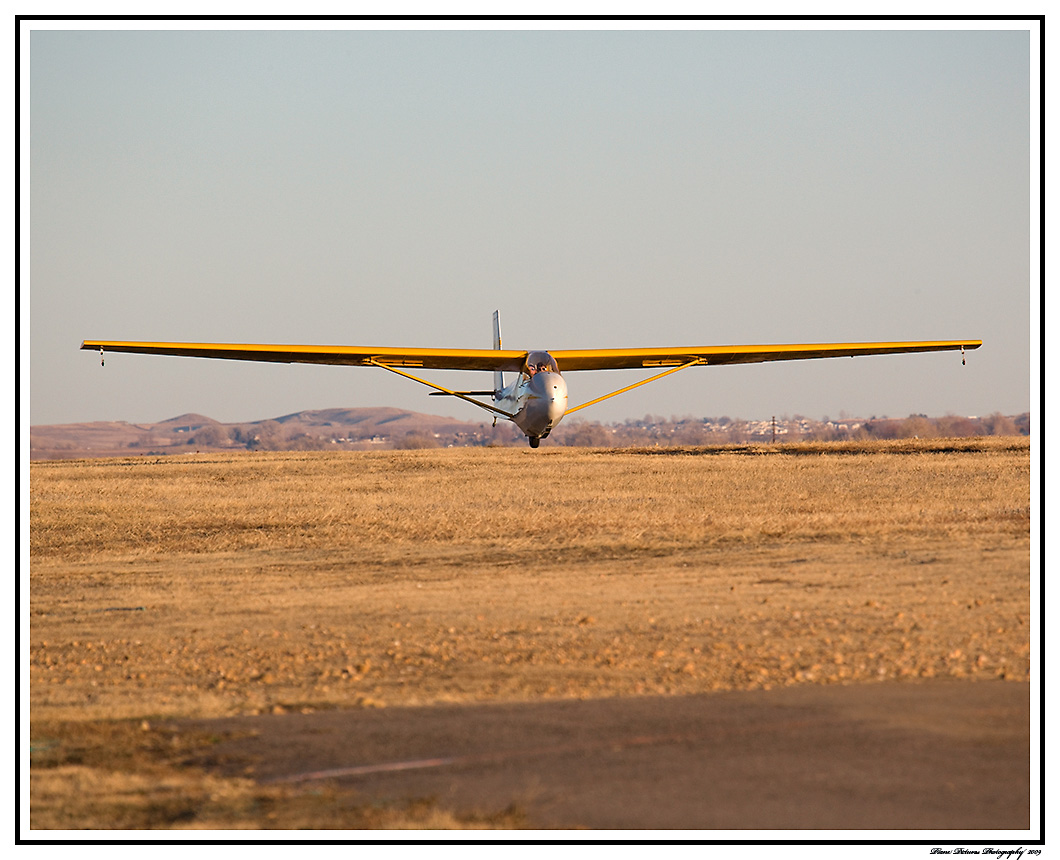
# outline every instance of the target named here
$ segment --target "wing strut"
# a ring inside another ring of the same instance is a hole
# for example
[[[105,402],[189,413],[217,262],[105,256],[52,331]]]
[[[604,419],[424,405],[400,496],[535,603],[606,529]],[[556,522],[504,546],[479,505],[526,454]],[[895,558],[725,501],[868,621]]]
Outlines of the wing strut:
[[[692,366],[708,363],[705,359],[697,358],[670,369],[651,377],[587,402],[566,410],[566,415],[578,410],[595,404],[638,387],[649,383]]]
[[[514,414],[507,412],[489,404],[484,403],[462,393],[449,389],[408,373],[393,366],[379,361],[374,358],[368,358],[365,363],[385,369],[412,380],[423,384],[447,395],[454,396],[494,413],[514,420]]]

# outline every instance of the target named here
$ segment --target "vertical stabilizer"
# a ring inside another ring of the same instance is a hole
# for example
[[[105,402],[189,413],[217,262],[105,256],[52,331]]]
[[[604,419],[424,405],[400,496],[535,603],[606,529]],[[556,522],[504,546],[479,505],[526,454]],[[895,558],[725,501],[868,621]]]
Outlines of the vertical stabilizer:
[[[501,338],[499,318],[499,310],[495,310],[493,316],[493,349],[497,350],[501,350]],[[497,369],[494,373],[494,387],[495,397],[504,389],[503,377],[503,373]]]

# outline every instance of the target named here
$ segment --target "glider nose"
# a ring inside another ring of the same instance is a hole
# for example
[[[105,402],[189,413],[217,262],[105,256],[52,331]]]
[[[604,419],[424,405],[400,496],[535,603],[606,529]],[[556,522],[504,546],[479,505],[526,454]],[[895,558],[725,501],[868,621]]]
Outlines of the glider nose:
[[[565,381],[558,373],[541,371],[530,380],[529,396],[524,409],[521,420],[517,422],[528,436],[545,437],[564,415],[567,407],[567,389]]]
[[[559,373],[546,373],[545,378],[544,393],[548,408],[548,415],[550,426],[554,426],[563,416],[567,408],[568,396],[566,382]]]

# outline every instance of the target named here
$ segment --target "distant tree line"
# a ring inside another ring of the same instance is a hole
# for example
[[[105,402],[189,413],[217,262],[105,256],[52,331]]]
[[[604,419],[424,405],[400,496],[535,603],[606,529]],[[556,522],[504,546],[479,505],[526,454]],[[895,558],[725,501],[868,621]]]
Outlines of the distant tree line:
[[[685,446],[690,445],[744,444],[752,442],[787,443],[801,441],[823,441],[984,436],[995,435],[1030,435],[1029,413],[1011,417],[994,413],[985,417],[945,416],[932,418],[919,414],[900,419],[883,417],[860,420],[816,421],[798,415],[778,417],[775,421],[746,421],[727,417],[713,418],[673,417],[669,419],[651,415],[619,423],[574,422],[560,425],[552,435],[554,441],[566,446],[606,446],[617,447],[663,445]]]
[[[932,418],[919,413],[903,418],[874,417],[868,419],[812,420],[800,415],[779,417],[768,421],[748,421],[725,416],[713,418],[647,416],[614,423],[571,421],[562,423],[548,438],[552,444],[581,447],[681,446],[812,441],[924,438],[1030,434],[1029,412],[1014,417],[995,413],[987,416],[971,417],[950,415]],[[186,445],[204,449],[233,448],[268,451],[279,450],[403,449],[449,447],[513,446],[525,444],[522,434],[510,423],[470,425],[467,432],[439,435],[420,430],[383,438],[337,440],[326,434],[316,435],[302,431],[289,432],[279,421],[270,420],[246,425],[227,425],[212,423],[195,429],[187,438]]]

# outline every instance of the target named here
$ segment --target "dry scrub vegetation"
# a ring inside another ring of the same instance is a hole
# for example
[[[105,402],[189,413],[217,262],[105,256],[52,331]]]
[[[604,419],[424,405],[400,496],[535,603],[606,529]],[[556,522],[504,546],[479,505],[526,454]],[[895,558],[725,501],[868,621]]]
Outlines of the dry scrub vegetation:
[[[1029,673],[1029,441],[1005,438],[676,449],[470,449],[342,454],[252,453],[32,463],[31,469],[30,682],[33,728],[32,795],[34,827],[312,827],[342,806],[341,826],[517,826],[515,811],[482,821],[456,820],[433,808],[367,811],[321,797],[309,811],[289,793],[231,781],[222,783],[175,764],[187,760],[181,745],[209,743],[165,734],[163,718],[433,703],[700,692],[797,684],[920,680],[933,677],[1028,679]]]

